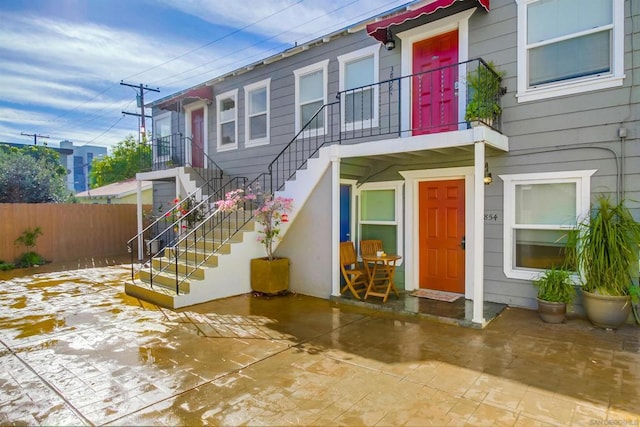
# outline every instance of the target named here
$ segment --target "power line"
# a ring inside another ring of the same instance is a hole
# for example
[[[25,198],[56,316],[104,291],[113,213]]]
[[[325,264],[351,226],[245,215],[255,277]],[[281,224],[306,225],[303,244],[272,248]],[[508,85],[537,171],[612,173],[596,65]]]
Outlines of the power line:
[[[130,79],[139,75],[167,64],[190,54],[198,50],[202,49],[231,36],[235,34],[239,33],[248,28],[252,26],[278,14],[294,6],[303,2],[305,0],[300,0],[266,16],[260,19],[228,33],[216,39],[197,47],[185,52],[184,53],[158,64],[132,75],[125,78]]]

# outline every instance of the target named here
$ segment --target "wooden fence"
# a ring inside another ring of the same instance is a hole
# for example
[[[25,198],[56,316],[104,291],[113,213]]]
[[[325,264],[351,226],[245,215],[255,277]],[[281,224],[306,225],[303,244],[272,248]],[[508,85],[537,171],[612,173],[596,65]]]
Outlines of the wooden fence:
[[[67,261],[90,257],[122,255],[127,253],[126,242],[137,233],[136,204],[116,204],[110,205],[90,204],[0,204],[0,260],[12,262],[27,250],[23,245],[14,245],[15,240],[27,229],[41,228],[43,234],[37,238],[36,245],[33,250],[49,261]]]

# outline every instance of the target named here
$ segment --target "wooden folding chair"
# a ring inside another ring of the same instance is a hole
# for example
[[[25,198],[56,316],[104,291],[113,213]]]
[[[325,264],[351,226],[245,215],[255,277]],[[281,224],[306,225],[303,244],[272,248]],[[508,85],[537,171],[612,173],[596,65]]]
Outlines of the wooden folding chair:
[[[382,240],[360,240],[360,252],[361,256],[364,255],[375,255],[377,251],[382,251]]]
[[[368,284],[368,277],[366,269],[358,262],[353,241],[340,242],[340,266],[342,274],[346,284],[341,289],[341,293],[344,293],[348,288],[356,299],[361,299],[359,293],[359,292],[366,291]]]

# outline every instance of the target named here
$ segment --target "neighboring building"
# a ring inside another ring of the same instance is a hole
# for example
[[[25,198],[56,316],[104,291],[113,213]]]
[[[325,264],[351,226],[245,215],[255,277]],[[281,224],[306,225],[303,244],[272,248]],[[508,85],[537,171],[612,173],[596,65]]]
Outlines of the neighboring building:
[[[396,286],[407,291],[424,288],[458,293],[473,301],[473,322],[482,325],[484,300],[534,308],[536,292],[532,282],[543,270],[563,261],[567,235],[588,211],[590,200],[603,191],[617,198],[640,201],[639,87],[638,83],[640,48],[637,44],[640,3],[627,0],[459,0],[421,0],[404,6],[283,52],[152,103],[154,120],[154,171],[137,175],[138,179],[153,180],[157,202],[196,191],[210,203],[239,182],[232,178],[259,179],[263,188],[294,197],[296,209],[276,253],[291,258],[291,290],[327,299],[341,293],[337,251],[340,240],[383,239],[385,251],[403,256],[396,273]],[[192,267],[186,266],[190,289],[161,303],[177,307],[248,291],[249,257],[263,255],[259,245],[247,237],[212,267],[204,267],[203,280],[191,275]],[[204,188],[189,170],[223,177],[218,184]],[[142,284],[130,285],[126,291],[153,300],[152,292]],[[472,112],[490,110],[480,125],[472,128]],[[490,61],[504,77],[500,83],[486,65]],[[478,80],[481,88],[493,88],[488,100],[485,90],[470,90]]]
[[[86,191],[90,186],[89,180],[93,158],[99,158],[107,154],[107,149],[103,147],[87,145],[79,146],[74,146],[73,142],[66,140],[60,142],[60,149],[72,150],[71,154],[60,154],[61,163],[66,167],[69,172],[67,176],[67,187],[74,192],[79,192]]]
[[[137,189],[138,181],[134,178],[119,182],[77,193],[75,196],[80,203],[91,204],[137,204]],[[140,181],[141,188],[142,200],[142,205],[151,205],[153,201],[153,190],[151,181]]]
[[[66,140],[60,142],[60,147],[56,147],[46,144],[42,145],[59,153],[60,163],[68,172],[66,179],[67,188],[74,193],[87,190],[89,187],[89,176],[91,169],[91,163],[94,158],[99,158],[107,154],[107,150],[105,147],[86,145],[74,147],[74,144],[70,141]],[[9,143],[2,143],[2,144],[20,148],[31,144]]]

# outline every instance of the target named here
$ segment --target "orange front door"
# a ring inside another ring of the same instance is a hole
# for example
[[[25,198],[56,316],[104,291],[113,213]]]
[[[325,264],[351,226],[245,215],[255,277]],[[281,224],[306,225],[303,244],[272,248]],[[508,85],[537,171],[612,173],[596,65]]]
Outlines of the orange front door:
[[[465,180],[454,180],[419,182],[419,287],[437,290],[459,293],[464,293],[465,287],[465,261],[464,250],[465,222]]]
[[[191,111],[191,130],[192,134],[191,149],[191,166],[196,167],[204,167],[204,110],[203,108]]]
[[[458,31],[454,30],[413,44],[413,72],[414,76],[412,84],[412,123],[413,135],[443,132],[457,129],[458,115],[458,103],[456,85],[458,78],[458,47]]]

